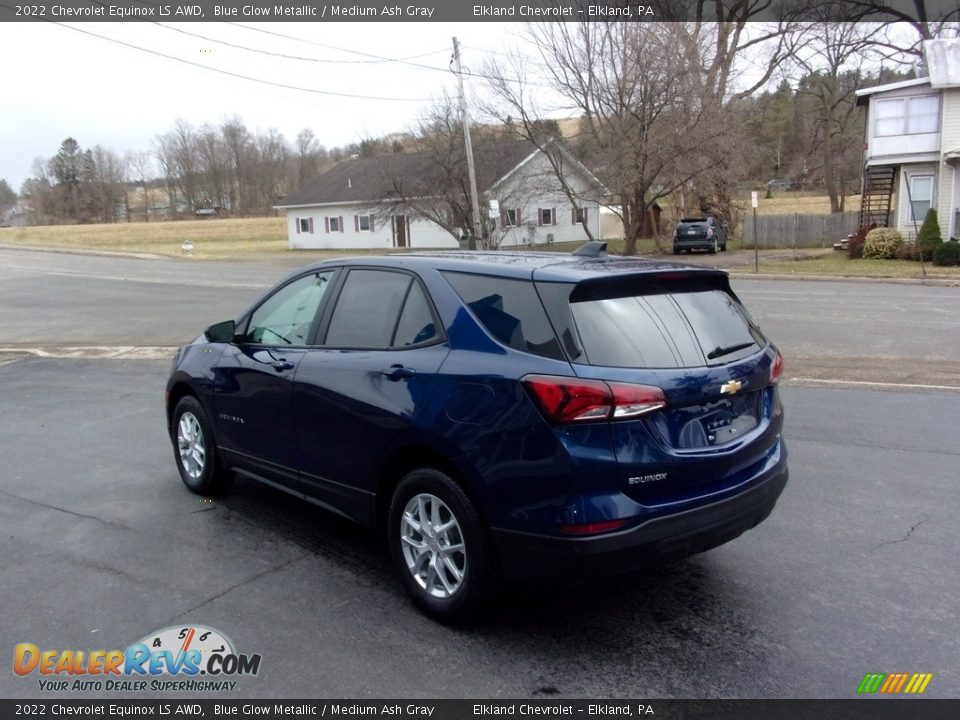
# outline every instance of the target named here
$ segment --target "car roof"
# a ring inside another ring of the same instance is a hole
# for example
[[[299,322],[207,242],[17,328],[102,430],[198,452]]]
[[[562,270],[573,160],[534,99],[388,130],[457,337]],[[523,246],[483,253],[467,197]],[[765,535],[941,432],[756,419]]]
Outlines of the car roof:
[[[399,253],[389,255],[336,258],[315,263],[298,271],[347,265],[355,266],[401,268],[415,271],[428,269],[523,279],[531,279],[535,272],[537,281],[558,282],[575,282],[607,276],[631,274],[644,275],[682,271],[704,275],[726,275],[725,271],[643,258],[614,256],[598,257],[586,257],[554,252],[469,251],[434,252]]]

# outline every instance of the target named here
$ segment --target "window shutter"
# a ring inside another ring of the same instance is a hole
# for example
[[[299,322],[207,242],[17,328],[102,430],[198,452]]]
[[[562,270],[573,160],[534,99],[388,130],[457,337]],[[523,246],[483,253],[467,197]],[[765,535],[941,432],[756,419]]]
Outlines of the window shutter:
[[[542,227],[543,223],[543,210],[542,208],[538,208],[537,215],[537,225]]]
[[[551,215],[551,224],[554,226],[558,225],[557,224],[557,213],[556,208],[552,208]]]
[[[501,210],[501,227],[506,227],[508,223],[508,217],[507,210],[503,209],[505,210]]]
[[[518,208],[515,211],[515,221],[516,225],[520,225],[522,221],[521,218],[521,210],[522,209]]]
[[[359,232],[359,216],[355,214],[354,218],[355,232]]]
[[[295,218],[296,232],[298,234],[300,234],[301,230],[300,229],[300,218]]]
[[[586,223],[590,222],[589,221],[588,208],[584,207],[583,209],[582,207],[582,213],[583,221]]]
[[[571,224],[576,225],[577,223],[577,211],[576,207],[571,207]]]
[[[372,215],[369,215],[369,231],[372,232],[374,231],[374,215],[370,214]]]
[[[309,231],[312,235],[314,232],[314,218],[310,216],[309,221]]]
[[[339,223],[340,233],[344,232],[343,216],[339,216]]]
[[[325,224],[325,232],[328,233],[330,232],[330,226],[329,217],[325,216],[324,220]]]

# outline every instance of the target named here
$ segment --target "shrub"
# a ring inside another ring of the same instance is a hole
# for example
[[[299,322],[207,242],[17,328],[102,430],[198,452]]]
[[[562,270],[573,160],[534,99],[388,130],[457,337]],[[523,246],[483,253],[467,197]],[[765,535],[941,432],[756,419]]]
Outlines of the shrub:
[[[902,236],[897,230],[890,228],[877,228],[867,232],[863,247],[863,257],[877,259],[894,259],[903,243]]]
[[[932,207],[927,213],[918,234],[916,241],[916,245],[923,260],[928,261],[932,260],[936,248],[943,244],[939,225],[936,212]]]
[[[861,227],[854,233],[848,237],[847,250],[848,259],[858,259],[862,258],[865,235],[877,225],[872,224],[867,227]]]
[[[933,264],[939,266],[956,266],[960,265],[960,243],[953,241],[939,244],[935,249],[932,256]]]
[[[896,258],[901,260],[918,261],[920,258],[919,252],[915,243],[904,242],[898,249],[896,254]]]

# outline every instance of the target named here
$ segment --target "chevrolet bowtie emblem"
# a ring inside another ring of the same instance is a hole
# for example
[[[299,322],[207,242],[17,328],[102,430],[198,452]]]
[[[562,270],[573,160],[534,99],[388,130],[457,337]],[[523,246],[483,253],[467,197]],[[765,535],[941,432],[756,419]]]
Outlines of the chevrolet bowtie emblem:
[[[742,382],[734,380],[726,383],[722,384],[720,390],[722,394],[734,394],[740,390],[742,386]]]

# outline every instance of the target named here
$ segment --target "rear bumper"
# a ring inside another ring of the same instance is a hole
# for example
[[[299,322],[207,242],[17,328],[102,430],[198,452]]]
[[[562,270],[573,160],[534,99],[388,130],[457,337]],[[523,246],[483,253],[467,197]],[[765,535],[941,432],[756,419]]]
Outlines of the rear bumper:
[[[673,249],[678,250],[708,250],[713,249],[715,240],[714,238],[703,238],[699,239],[687,239],[675,240],[673,243]],[[718,239],[717,246],[721,245]]]
[[[787,462],[780,462],[764,479],[747,490],[730,497],[683,511],[654,518],[624,531],[589,537],[558,537],[498,529],[492,531],[506,575],[535,579],[576,580],[623,573],[660,562],[680,559],[712,548],[732,540],[761,522],[771,513],[788,480]]]

